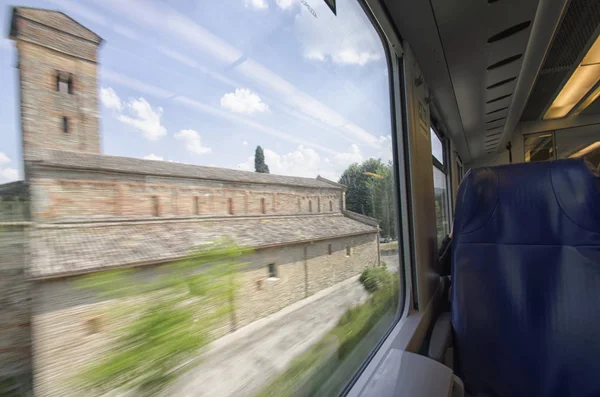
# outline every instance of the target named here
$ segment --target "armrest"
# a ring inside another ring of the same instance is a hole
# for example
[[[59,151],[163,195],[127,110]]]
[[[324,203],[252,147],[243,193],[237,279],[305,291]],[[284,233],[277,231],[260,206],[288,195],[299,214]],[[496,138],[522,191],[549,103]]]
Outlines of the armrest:
[[[450,345],[451,339],[451,331],[450,312],[443,312],[438,316],[431,335],[429,346],[428,356],[432,359],[443,363],[446,351]]]

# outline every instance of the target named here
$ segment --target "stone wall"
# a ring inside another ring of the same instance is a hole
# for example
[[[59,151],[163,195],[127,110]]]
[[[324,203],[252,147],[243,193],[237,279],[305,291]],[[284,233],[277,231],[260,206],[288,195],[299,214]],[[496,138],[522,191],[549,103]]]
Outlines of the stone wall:
[[[236,300],[235,324],[224,324],[217,334],[221,335],[277,311],[314,293],[360,273],[366,267],[378,264],[377,233],[363,235],[334,239],[307,244],[289,245],[258,250],[242,260],[250,262],[239,277],[240,284]],[[81,396],[84,392],[76,390],[74,375],[88,362],[98,357],[107,348],[113,326],[107,312],[115,305],[123,305],[122,301],[103,300],[88,291],[77,288],[77,277],[60,279],[36,281],[32,321],[34,335],[35,381],[37,396]],[[161,266],[138,269],[136,274],[140,281],[152,276]],[[275,265],[276,277],[269,277],[268,267],[271,263]],[[349,246],[351,250],[350,256],[345,255]]]
[[[30,288],[25,270],[26,250],[26,235],[29,226],[27,222],[0,222],[0,320],[0,372],[0,395],[8,394],[7,390],[16,387],[27,390],[31,385],[31,367]]]
[[[251,322],[280,310],[293,303],[317,292],[361,273],[365,267],[378,265],[378,255],[375,233],[363,235],[320,241],[309,244],[300,244],[259,250],[248,259],[253,264],[242,276],[243,281],[239,292],[236,315],[237,327],[244,326]],[[270,279],[268,272],[268,264],[275,264],[277,277]],[[352,255],[345,255],[349,247]],[[331,245],[331,255],[329,250]]]
[[[32,208],[35,219],[41,222],[74,220],[94,218],[112,219],[121,218],[150,218],[154,216],[168,217],[211,216],[315,213],[332,213],[341,211],[341,189],[313,188],[275,185],[223,182],[195,179],[155,177],[142,175],[108,174],[77,171],[46,170],[44,171],[32,171],[29,181],[33,198]]]
[[[99,117],[97,91],[97,71],[95,63],[58,52],[27,41],[18,40],[17,45],[19,57],[22,138],[23,142],[23,157],[27,159],[39,152],[40,148],[100,153]],[[72,76],[73,93],[57,92],[57,77],[58,73]],[[63,131],[63,117],[67,117],[68,131]]]

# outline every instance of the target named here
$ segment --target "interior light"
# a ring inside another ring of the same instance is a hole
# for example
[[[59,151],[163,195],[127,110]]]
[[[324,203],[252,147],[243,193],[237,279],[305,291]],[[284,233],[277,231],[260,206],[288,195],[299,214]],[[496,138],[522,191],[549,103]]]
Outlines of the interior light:
[[[573,115],[577,115],[579,114],[595,101],[600,95],[600,85],[598,85],[597,88],[592,91],[585,99],[571,114]]]
[[[587,65],[600,63],[600,34],[592,46],[588,51],[586,55],[581,63],[581,65]]]
[[[570,155],[569,158],[578,158],[586,155],[600,148],[600,141],[597,141],[580,150],[575,153]]]
[[[546,113],[543,118],[550,119],[565,117],[584,97],[596,84],[600,79],[600,34],[589,50],[581,63],[574,72],[555,99]],[[585,109],[582,105],[577,110],[579,113]]]

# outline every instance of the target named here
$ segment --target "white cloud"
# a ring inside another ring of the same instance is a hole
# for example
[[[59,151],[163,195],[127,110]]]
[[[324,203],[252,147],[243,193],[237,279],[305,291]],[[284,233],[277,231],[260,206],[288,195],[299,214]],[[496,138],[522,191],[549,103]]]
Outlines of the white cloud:
[[[185,129],[187,130],[182,130],[178,133],[174,135],[177,140],[182,140],[185,142],[187,150],[195,154],[201,155],[206,153],[210,153],[212,150],[210,147],[204,146],[202,144],[200,135],[195,130],[189,129]]]
[[[292,6],[294,0],[275,0],[278,7],[283,8],[281,9],[286,9]]]
[[[121,111],[122,109],[122,103],[119,97],[111,87],[106,88],[102,87],[100,90],[100,98],[102,103],[106,108]]]
[[[254,129],[264,133],[292,143],[305,145],[311,147],[317,148],[322,151],[329,153],[336,154],[337,152],[328,147],[321,145],[299,138],[295,135],[288,134],[274,128],[266,126],[251,119],[222,110],[184,96],[178,96],[173,99],[173,101],[195,109],[219,118],[225,119]]]
[[[132,29],[123,25],[115,24],[113,24],[113,29],[116,33],[132,40],[140,40],[140,36]]]
[[[362,161],[362,157],[358,146],[352,145],[349,153],[339,153],[334,158],[336,161],[332,163],[328,158],[323,158],[316,150],[300,145],[294,151],[281,155],[268,148],[264,149],[265,162],[269,167],[272,174],[286,175],[315,178],[319,175],[331,180],[337,181],[344,170],[353,162]],[[254,156],[250,156],[245,162],[238,164],[238,168],[247,171],[254,171]]]
[[[386,135],[388,136],[380,136],[379,139],[382,148],[382,152],[380,153],[380,157],[382,161],[382,162],[386,163],[391,160],[392,160],[393,155],[392,154],[392,142],[391,135]]]
[[[166,128],[161,124],[162,108],[158,106],[155,110],[151,106],[142,96],[138,99],[131,98],[125,105],[130,115],[121,114],[118,118],[120,121],[133,127],[143,134],[146,139],[151,140],[156,140],[167,134]]]
[[[370,52],[366,51],[359,52],[354,48],[347,48],[342,50],[341,50],[336,53],[332,54],[332,58],[335,63],[346,64],[357,64],[362,66],[371,61],[374,61],[380,59],[380,54]]]
[[[362,153],[361,155],[360,149],[357,144],[352,144],[349,149],[349,152],[336,154],[334,158],[338,165],[348,166],[347,165],[357,162],[362,162],[363,158]]]
[[[187,56],[178,52],[167,47],[162,46],[158,48],[162,53],[175,60],[187,66],[194,68],[198,68],[199,66],[198,62]]]
[[[5,167],[7,168],[0,167],[0,183],[6,183],[18,180],[19,178],[19,173],[17,169],[10,167]],[[0,151],[0,165],[10,163],[11,159],[4,153]]]
[[[120,13],[134,23],[169,36],[202,52],[223,65],[230,65],[242,56],[242,52],[224,40],[214,35],[186,16],[181,14],[164,4],[143,2],[139,0],[103,0],[96,3],[101,6]],[[252,59],[248,59],[234,69],[254,84],[286,105],[303,113],[315,120],[352,137],[353,141],[359,140],[377,148],[377,139],[374,135],[351,123],[332,109],[303,92],[275,73]],[[378,52],[383,52],[379,38],[357,3],[355,12],[347,13],[343,23],[350,36],[342,50],[349,48],[352,42],[373,42],[372,48],[378,48]],[[339,23],[328,8],[322,8],[322,14],[327,15],[328,21],[323,22],[320,15],[318,26],[307,25],[305,28],[310,36],[302,39],[306,52],[311,52],[311,48],[324,57],[327,53],[336,48],[337,42],[329,43],[323,47],[310,45],[317,44],[333,35],[328,29],[327,24],[335,25]],[[134,89],[147,89],[157,95],[172,96],[168,91],[150,87],[146,84],[111,73],[103,70],[103,76]],[[301,6],[302,20],[316,20],[305,8]],[[198,102],[185,97],[184,103],[197,107]],[[361,31],[369,37],[361,41],[355,35],[359,35]],[[314,7],[327,7],[324,2],[315,2]],[[318,34],[310,34],[313,28],[319,28]],[[344,34],[331,40],[343,40]],[[300,29],[297,34],[302,37],[303,33]],[[353,25],[358,20],[358,27]],[[175,102],[182,97],[175,97]],[[265,131],[265,126],[259,126]]]
[[[8,167],[9,168],[0,168],[0,182],[5,183],[15,181],[19,179],[19,174],[17,169]]]
[[[240,113],[251,114],[257,112],[264,112],[269,110],[268,105],[263,102],[259,96],[248,89],[236,89],[234,93],[225,94],[221,99],[220,103],[222,107],[236,113]]]
[[[126,76],[120,74],[109,70],[102,67],[101,74],[103,79],[112,83],[121,85],[148,95],[150,95],[161,98],[167,98],[172,97],[174,93],[163,89]]]
[[[313,149],[300,145],[296,150],[283,155],[281,155],[267,148],[264,149],[265,163],[269,166],[271,174],[309,177],[314,178],[319,174],[321,161],[319,153]],[[247,161],[238,165],[238,168],[248,171],[254,171],[254,156],[249,156]]]
[[[208,75],[212,78],[224,84],[228,85],[232,87],[239,87],[241,84],[227,77],[222,74],[212,71],[207,68],[203,66],[198,62],[192,58],[179,52],[167,47],[161,46],[157,49],[165,55],[178,62],[186,66],[197,69],[204,73]]]
[[[267,9],[268,5],[267,0],[244,0],[244,6],[247,7],[251,6],[252,7],[258,9]]]
[[[213,56],[218,60],[226,64],[230,64],[240,57],[242,53],[225,41],[217,37],[188,17],[172,9],[165,4],[151,3],[141,0],[97,0],[97,5],[122,13],[134,23],[151,29],[158,33],[164,33],[173,35],[185,43],[206,53]]]
[[[248,144],[248,142],[244,140],[242,143],[243,146],[247,146]]]
[[[158,156],[154,154],[149,154],[151,155],[144,156],[143,159],[150,160],[160,161],[164,161],[164,158],[160,156]]]
[[[10,159],[5,153],[1,152],[0,153],[0,164],[5,164],[10,162],[11,161]]]
[[[383,50],[380,39],[358,4],[348,2],[348,8],[344,14],[336,16],[330,11],[324,1],[318,1],[311,5],[319,17],[318,21],[303,7],[295,19],[295,26],[298,37],[304,49],[304,56],[308,59],[323,62],[329,60],[334,63],[345,65],[364,65],[382,58]],[[349,7],[355,7],[354,11]]]

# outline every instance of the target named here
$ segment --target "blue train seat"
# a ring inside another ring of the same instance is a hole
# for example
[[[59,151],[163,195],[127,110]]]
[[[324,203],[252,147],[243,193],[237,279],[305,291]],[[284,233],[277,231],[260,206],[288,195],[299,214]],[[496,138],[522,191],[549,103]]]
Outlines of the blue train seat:
[[[600,396],[600,177],[590,165],[580,158],[550,162],[518,164],[472,170],[465,176],[458,193],[452,245],[452,273],[451,318],[454,347],[454,369],[464,382],[467,392],[474,396],[505,397],[583,397]]]

